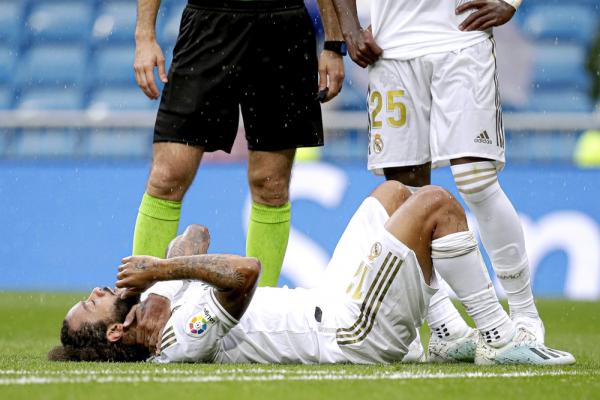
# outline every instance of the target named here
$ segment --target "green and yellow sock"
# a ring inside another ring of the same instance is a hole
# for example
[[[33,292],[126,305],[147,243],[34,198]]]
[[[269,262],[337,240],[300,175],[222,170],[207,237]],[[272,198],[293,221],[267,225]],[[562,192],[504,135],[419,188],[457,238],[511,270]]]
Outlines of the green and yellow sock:
[[[178,229],[181,209],[181,202],[160,199],[144,193],[137,217],[134,233],[133,246],[133,255],[147,255],[164,258],[170,241],[176,237]]]
[[[259,286],[277,286],[278,281],[289,238],[291,206],[290,202],[280,207],[274,207],[260,204],[253,202],[249,222],[246,249],[246,255],[250,257],[254,257],[258,258],[262,266],[262,273],[259,282]]]

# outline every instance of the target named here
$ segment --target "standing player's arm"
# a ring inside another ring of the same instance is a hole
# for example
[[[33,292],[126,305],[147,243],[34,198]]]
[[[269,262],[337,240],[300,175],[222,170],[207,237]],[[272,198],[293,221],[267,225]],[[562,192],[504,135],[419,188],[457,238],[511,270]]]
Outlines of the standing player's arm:
[[[232,255],[201,255],[177,257],[163,260],[158,258],[146,256],[135,256],[124,258],[117,277],[116,287],[126,287],[145,288],[157,281],[178,280],[197,280],[202,281],[216,288],[215,295],[218,301],[233,318],[239,319],[244,313],[252,298],[260,272],[260,262],[255,258]]]
[[[326,102],[332,99],[341,91],[344,78],[344,72],[343,55],[334,51],[324,49],[321,53],[319,59],[319,92],[324,94],[321,102]],[[317,0],[319,7],[324,29],[326,42],[343,42],[344,39],[335,10],[333,6],[332,0]]]
[[[456,8],[456,14],[458,15],[470,10],[474,12],[467,17],[458,28],[463,31],[486,30],[496,26],[502,25],[506,23],[512,18],[521,2],[521,0],[473,0],[465,3]]]
[[[154,81],[154,67],[158,66],[158,75],[163,83],[167,83],[167,75],[165,69],[165,58],[161,49],[156,40],[155,24],[158,11],[160,4],[160,0],[138,0],[136,29],[135,34],[136,47],[135,52],[134,68],[136,81],[145,94],[151,99],[156,99],[161,95]]]
[[[383,51],[375,42],[370,29],[364,30],[361,28],[357,13],[356,0],[332,0],[335,7],[344,38],[348,47],[348,51],[353,61],[363,68],[377,61],[381,55]]]

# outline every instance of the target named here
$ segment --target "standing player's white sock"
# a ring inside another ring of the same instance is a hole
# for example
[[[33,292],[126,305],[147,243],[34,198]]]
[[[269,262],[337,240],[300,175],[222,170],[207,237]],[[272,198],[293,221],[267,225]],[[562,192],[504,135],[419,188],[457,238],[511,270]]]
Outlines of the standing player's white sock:
[[[531,318],[540,318],[535,305],[530,282],[530,272],[522,227],[518,216],[513,206],[499,185],[495,166],[492,162],[486,161],[452,166],[451,168],[458,190],[478,221],[481,239],[486,250],[491,259],[494,270],[507,296],[511,317],[525,316]]]
[[[432,295],[426,319],[432,333],[442,340],[452,340],[466,336],[469,333],[470,329],[450,299],[445,289],[441,287],[436,294]],[[438,280],[442,280],[439,276]]]
[[[445,236],[432,241],[432,260],[435,271],[449,284],[465,307],[467,312],[483,335],[487,343],[495,347],[499,347],[509,342],[515,334],[515,325],[499,303],[494,289],[482,259],[475,239],[471,231],[464,231]]]

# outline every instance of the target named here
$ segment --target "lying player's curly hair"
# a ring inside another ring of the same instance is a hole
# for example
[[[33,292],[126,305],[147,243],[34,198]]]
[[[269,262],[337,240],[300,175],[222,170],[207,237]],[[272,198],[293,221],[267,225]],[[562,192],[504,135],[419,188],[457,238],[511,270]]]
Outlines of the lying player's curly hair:
[[[108,325],[104,322],[90,323],[84,323],[78,331],[71,330],[66,320],[64,320],[62,325],[60,337],[62,346],[57,346],[48,353],[48,359],[52,361],[91,361],[133,362],[146,360],[150,355],[149,350],[142,345],[135,344],[131,345],[122,343],[122,341],[113,342],[109,342],[106,337]]]
[[[138,344],[124,344],[121,340],[114,342],[108,341],[106,334],[109,324],[106,320],[94,323],[85,323],[77,330],[72,330],[65,318],[62,325],[60,336],[62,346],[55,347],[48,354],[48,359],[52,361],[100,361],[127,362],[144,361],[150,356],[150,352],[145,346]],[[113,322],[123,322],[132,305],[137,302],[137,297],[126,300],[118,298],[115,303]]]

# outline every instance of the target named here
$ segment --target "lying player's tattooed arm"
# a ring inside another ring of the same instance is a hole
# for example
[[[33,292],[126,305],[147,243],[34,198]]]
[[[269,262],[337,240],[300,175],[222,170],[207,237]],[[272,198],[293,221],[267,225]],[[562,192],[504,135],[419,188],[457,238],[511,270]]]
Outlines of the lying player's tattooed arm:
[[[147,348],[154,349],[159,347],[162,329],[171,315],[171,297],[182,287],[175,282],[162,282],[149,289],[148,298],[142,303],[135,305],[127,316],[124,322],[124,327],[127,328],[135,323],[136,342],[144,344]],[[183,234],[176,237],[171,243],[167,252],[167,258],[203,254],[207,252],[210,242],[210,236],[207,228],[200,225],[189,225]],[[122,296],[135,295],[140,293],[139,289],[133,288],[123,292]]]
[[[124,258],[123,263],[119,268],[116,286],[121,287],[143,289],[158,281],[177,280],[197,280],[202,281],[216,288],[215,294],[220,304],[235,318],[239,318],[245,311],[253,295],[260,272],[260,263],[254,258],[231,255],[212,255],[183,256],[163,260],[158,258],[146,256],[135,256]]]

